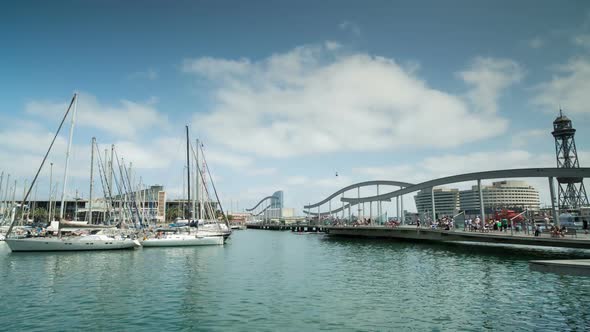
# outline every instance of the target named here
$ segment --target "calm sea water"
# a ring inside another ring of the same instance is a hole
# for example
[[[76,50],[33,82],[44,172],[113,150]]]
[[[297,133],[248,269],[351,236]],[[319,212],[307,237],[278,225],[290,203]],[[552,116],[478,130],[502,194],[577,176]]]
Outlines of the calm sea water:
[[[234,232],[229,243],[222,247],[151,248],[129,251],[62,253],[10,253],[5,243],[0,243],[0,330],[54,331],[83,330],[140,331],[144,330],[293,331],[327,330],[374,331],[398,330],[419,331],[468,330],[531,331],[590,330],[590,278],[547,274],[529,270],[528,259],[588,257],[588,253],[558,250],[517,250],[493,247],[404,243],[388,241],[335,239],[320,235],[299,235],[289,232],[249,230]]]

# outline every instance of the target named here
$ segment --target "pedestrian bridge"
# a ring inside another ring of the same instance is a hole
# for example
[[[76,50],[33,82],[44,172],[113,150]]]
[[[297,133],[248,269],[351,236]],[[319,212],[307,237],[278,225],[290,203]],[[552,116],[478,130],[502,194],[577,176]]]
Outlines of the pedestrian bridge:
[[[370,205],[369,212],[367,215],[364,204],[361,208],[362,202],[355,201],[344,204],[344,194],[349,191],[357,189],[357,199],[361,199],[361,193],[360,189],[364,187],[376,187],[376,192],[378,195],[382,186],[388,186],[399,187],[400,189],[412,186],[414,185],[408,182],[385,180],[375,180],[371,181],[366,181],[350,185],[335,192],[324,199],[316,203],[307,205],[304,206],[304,213],[305,213],[311,216],[321,216],[322,214],[320,208],[324,204],[328,203],[328,211],[323,214],[333,214],[342,213],[342,218],[344,218],[344,213],[348,208],[349,218],[350,219],[352,206],[357,206],[358,214],[360,217],[361,211],[367,216],[371,218],[373,209],[372,204],[373,201],[369,201]],[[342,206],[332,210],[331,201],[341,194],[341,198]],[[377,215],[382,215],[382,209],[381,202],[386,201],[386,202],[391,201],[391,198],[385,198],[381,200],[376,200]],[[399,198],[397,202],[398,212],[398,217],[403,211],[403,200],[400,205]],[[317,212],[311,212],[311,208],[317,208]]]
[[[416,184],[412,184],[398,181],[387,181],[383,180],[362,182],[345,187],[324,199],[316,203],[304,206],[305,213],[316,216],[329,215],[341,212],[344,218],[344,210],[348,209],[349,219],[350,221],[351,209],[352,206],[357,206],[360,215],[360,205],[366,203],[372,205],[373,201],[378,203],[378,210],[381,209],[381,202],[388,202],[395,197],[399,203],[402,196],[408,194],[418,191],[430,189],[432,193],[432,220],[436,219],[436,208],[434,200],[434,193],[433,189],[437,186],[469,181],[476,181],[479,192],[480,202],[480,214],[485,221],[485,215],[481,181],[491,179],[522,178],[547,178],[551,194],[553,215],[557,215],[554,181],[555,178],[572,178],[577,179],[590,178],[590,168],[524,168],[522,169],[508,169],[469,173],[462,174],[435,179]],[[360,187],[377,186],[377,194],[372,196],[360,197]],[[379,185],[387,185],[400,187],[397,189],[383,194],[379,193]],[[341,207],[335,210],[331,209],[331,200],[337,197],[340,194]],[[353,189],[357,189],[357,197],[344,197],[345,192]],[[321,207],[328,202],[328,209],[321,213]],[[311,208],[317,208],[316,214],[310,211]],[[403,212],[403,199],[401,199],[402,205],[401,209]],[[400,208],[398,202],[398,217]],[[404,222],[402,214],[401,219],[402,223]],[[372,213],[372,206],[370,210]]]
[[[272,195],[264,197],[255,205],[251,208],[247,208],[246,211],[252,213],[252,215],[257,216],[261,215],[269,209],[279,209],[283,208],[283,191],[275,191]]]

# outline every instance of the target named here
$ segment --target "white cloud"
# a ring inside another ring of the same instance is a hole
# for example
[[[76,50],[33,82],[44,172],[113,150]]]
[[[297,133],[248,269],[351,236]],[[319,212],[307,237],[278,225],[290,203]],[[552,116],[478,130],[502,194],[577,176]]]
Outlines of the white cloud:
[[[207,163],[212,164],[216,164],[223,165],[238,169],[244,169],[253,164],[253,160],[251,158],[225,152],[218,151],[214,150],[207,150],[205,156]]]
[[[572,42],[576,45],[581,47],[590,49],[590,34],[579,34],[581,35],[577,35],[572,38]]]
[[[239,151],[253,152],[259,155],[277,157],[289,157],[307,154],[343,151],[374,151],[404,147],[452,147],[500,134],[507,128],[507,121],[495,114],[497,98],[501,90],[520,78],[519,66],[509,60],[477,59],[469,70],[460,75],[474,87],[473,97],[484,98],[473,102],[483,106],[484,112],[470,110],[462,98],[432,88],[425,82],[392,59],[364,54],[342,54],[332,51],[324,45],[298,47],[288,52],[272,55],[260,61],[201,58],[185,61],[185,71],[208,79],[212,85],[213,108],[208,113],[196,115],[193,123],[205,130],[210,139]],[[470,128],[471,135],[464,135],[461,130],[448,130],[444,139],[432,134],[441,128]]]
[[[167,118],[156,109],[153,104],[153,100],[147,103],[140,103],[127,100],[121,100],[118,105],[106,105],[98,101],[96,97],[92,95],[84,93],[79,94],[76,118],[77,125],[97,128],[106,132],[112,134],[122,137],[135,137],[140,131],[157,127],[161,128],[167,126]],[[68,104],[63,102],[41,101],[31,101],[26,104],[25,109],[26,113],[57,119],[65,112]]]
[[[343,21],[338,25],[339,29],[343,30],[344,31],[350,31],[353,35],[358,36],[360,36],[361,32],[361,31],[359,27],[356,23],[349,21],[345,21],[347,20]]]
[[[528,41],[528,45],[529,47],[534,49],[538,49],[544,46],[545,42],[541,37],[538,36]]]
[[[290,186],[299,185],[304,185],[309,183],[309,178],[305,176],[291,176],[286,178],[285,183],[286,184]]]
[[[502,91],[509,86],[521,80],[523,76],[523,72],[518,63],[508,59],[499,59],[480,57],[476,57],[469,68],[464,71],[459,72],[458,75],[468,84],[472,86],[472,90],[468,94],[469,97],[476,110],[489,114],[494,114],[497,110],[497,105],[499,96]]]
[[[257,167],[250,170],[247,170],[246,173],[251,176],[264,176],[273,175],[277,173],[279,169],[272,167],[265,167],[259,168]]]
[[[246,59],[237,60],[231,60],[219,59],[208,57],[204,57],[196,59],[185,59],[181,70],[186,73],[197,73],[209,77],[215,78],[221,75],[225,75],[229,76],[234,75],[243,75],[248,73],[251,65],[250,61]]]
[[[515,148],[521,148],[525,147],[533,140],[537,140],[537,139],[549,137],[547,129],[533,129],[529,130],[521,131],[512,136],[512,146]]]
[[[542,107],[544,111],[556,113],[560,106],[567,113],[583,114],[590,112],[589,103],[590,105],[590,59],[586,58],[575,58],[568,61],[566,64],[556,67],[557,74],[549,81],[541,83],[535,87],[536,95],[532,98],[532,103]]]
[[[326,49],[331,51],[336,50],[342,47],[343,46],[339,43],[334,41],[326,41],[325,44]]]

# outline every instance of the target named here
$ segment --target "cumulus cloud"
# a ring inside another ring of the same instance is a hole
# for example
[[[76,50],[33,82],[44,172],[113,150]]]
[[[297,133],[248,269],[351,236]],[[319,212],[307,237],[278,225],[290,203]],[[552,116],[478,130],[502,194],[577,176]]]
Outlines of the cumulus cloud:
[[[469,97],[476,110],[489,114],[494,114],[497,110],[498,99],[502,90],[515,83],[520,81],[523,76],[523,72],[519,64],[512,60],[481,57],[476,57],[467,69],[458,73],[459,77],[473,88],[468,94]]]
[[[158,111],[152,101],[147,103],[142,103],[125,100],[121,100],[118,105],[108,105],[100,102],[95,96],[85,93],[79,93],[76,121],[77,125],[90,127],[99,129],[111,134],[122,137],[135,137],[140,131],[156,127],[167,126],[167,118]],[[38,101],[34,100],[27,103],[25,107],[25,112],[29,114],[38,115],[53,119],[58,118],[63,114],[67,107],[67,103],[63,102],[44,101]]]
[[[463,98],[432,88],[413,71],[398,63],[393,59],[365,54],[343,54],[324,44],[298,47],[285,53],[275,54],[258,61],[208,58],[186,59],[183,70],[211,82],[212,107],[208,113],[196,115],[193,123],[204,129],[212,140],[240,151],[253,152],[259,155],[277,157],[289,157],[307,154],[343,151],[374,151],[407,147],[452,147],[503,133],[508,123],[496,114],[496,102],[501,90],[519,79],[521,75],[518,65],[508,60],[478,58],[469,70],[461,73],[461,77],[473,87],[473,103],[483,106],[481,110],[471,110]],[[444,139],[432,134],[441,128],[470,128],[471,135],[464,135],[462,130],[447,130]]]
[[[566,113],[584,114],[590,112],[590,93],[590,59],[581,57],[572,59],[565,64],[556,67],[556,73],[551,80],[540,84],[535,87],[536,94],[532,100],[533,104],[542,108],[542,110],[555,113],[561,106]]]
[[[548,130],[544,129],[533,129],[517,132],[512,138],[512,146],[515,148],[523,148],[527,146],[531,141],[537,141],[544,138],[553,140],[549,134]]]
[[[590,34],[579,34],[581,35],[577,35],[572,38],[572,42],[576,45],[581,47],[590,49]]]

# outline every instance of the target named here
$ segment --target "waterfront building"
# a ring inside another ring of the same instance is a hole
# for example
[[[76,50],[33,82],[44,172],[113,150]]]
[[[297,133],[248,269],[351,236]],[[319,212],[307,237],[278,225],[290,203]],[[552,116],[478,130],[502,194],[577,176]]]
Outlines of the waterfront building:
[[[484,208],[487,213],[491,213],[499,209],[511,209],[519,211],[528,210],[536,211],[540,209],[539,193],[535,188],[529,185],[524,181],[518,181],[512,180],[510,181],[501,181],[493,182],[491,186],[482,186],[482,191],[484,203]],[[465,211],[467,215],[480,214],[480,204],[478,186],[473,186],[471,190],[460,191],[460,210]]]
[[[434,192],[435,210],[437,217],[448,216],[453,216],[458,213],[460,206],[460,200],[459,190],[454,188],[453,189],[443,188],[435,188]],[[420,190],[414,198],[417,210],[419,214],[427,214],[432,212],[432,195],[430,190]]]

